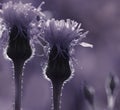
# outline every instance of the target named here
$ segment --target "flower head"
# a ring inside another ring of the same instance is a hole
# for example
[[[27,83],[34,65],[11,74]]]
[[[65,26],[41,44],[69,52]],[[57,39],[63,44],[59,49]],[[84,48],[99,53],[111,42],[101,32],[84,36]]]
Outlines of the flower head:
[[[31,3],[25,3],[25,4],[20,1],[21,2],[17,2],[15,3],[11,1],[10,1],[6,3],[3,3],[2,5],[2,9],[0,10],[0,14],[1,20],[0,20],[2,25],[1,26],[5,25],[4,26],[4,28],[1,28],[8,31],[15,26],[16,26],[18,30],[18,34],[19,33],[23,34],[24,38],[25,37],[24,33],[23,33],[24,29],[28,29],[26,30],[29,35],[30,33],[30,31],[32,27],[31,27],[34,23],[34,26],[37,21],[38,16],[39,16],[41,20],[44,16],[44,15],[41,11],[41,5],[43,4],[42,2],[38,8],[35,8],[34,5],[33,7]]]
[[[69,51],[69,47],[73,45],[77,45],[81,40],[83,38],[87,36],[85,35],[89,32],[82,33],[81,24],[79,24],[76,22],[72,20],[68,19],[65,21],[66,20],[62,20],[58,21],[60,20],[50,19],[52,20],[48,20],[45,25],[44,30],[44,35],[45,39],[49,44],[51,49],[54,46],[56,46],[58,50],[58,52],[62,53],[61,52],[65,49],[68,49]]]
[[[7,25],[11,26],[10,27],[15,25],[20,26],[25,26],[27,27],[36,16],[39,15],[40,15],[42,18],[43,14],[40,10],[37,9],[30,3],[23,4],[21,1],[17,3],[18,2],[14,3],[11,1],[8,2],[3,4],[2,9],[2,16]]]
[[[43,32],[43,36],[46,41],[48,42],[50,50],[49,55],[48,65],[47,68],[46,73],[49,79],[50,78],[52,80],[59,80],[64,81],[68,79],[71,75],[71,71],[72,73],[70,66],[71,66],[69,60],[70,62],[70,51],[73,46],[77,45],[81,42],[82,38],[86,37],[86,35],[88,32],[83,33],[81,28],[81,24],[79,24],[76,22],[72,20],[68,19],[66,21],[64,20],[60,20],[50,19],[52,20],[47,20],[43,27],[44,28]]]
[[[10,1],[6,3],[3,3],[2,5],[2,9],[0,10],[1,14],[1,18],[0,23],[2,24],[1,26],[2,34],[1,34],[3,39],[5,39],[7,37],[8,40],[9,38],[7,50],[7,54],[12,60],[15,59],[22,59],[26,60],[27,59],[31,56],[32,52],[32,50],[30,44],[30,40],[33,40],[30,38],[34,37],[33,33],[30,31],[37,29],[38,25],[37,26],[38,19],[38,17],[40,21],[41,20],[43,19],[44,15],[41,11],[41,3],[40,6],[37,8],[35,8],[31,3],[27,3],[23,4],[20,0],[20,2],[14,2]],[[36,34],[35,32],[34,34]],[[34,28],[36,29],[33,29]]]

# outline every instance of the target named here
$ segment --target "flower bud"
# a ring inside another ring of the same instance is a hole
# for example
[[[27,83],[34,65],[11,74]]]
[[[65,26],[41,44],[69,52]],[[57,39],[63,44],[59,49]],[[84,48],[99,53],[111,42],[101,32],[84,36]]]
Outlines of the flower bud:
[[[115,93],[117,89],[118,83],[119,85],[119,80],[117,76],[111,73],[110,73],[108,78],[106,82],[106,89],[105,87],[107,94],[111,95],[115,95],[117,93]]]
[[[110,77],[109,87],[111,91],[112,95],[113,94],[117,85],[117,81],[116,76],[115,76],[111,74]]]
[[[70,77],[71,73],[70,65],[69,64],[69,60],[68,51],[67,49],[65,50],[60,54],[59,54],[56,46],[53,46],[51,50],[50,51],[49,57],[48,64],[46,72],[47,77],[53,81],[56,82],[56,81],[60,81],[62,82],[66,80]]]
[[[94,89],[93,88],[88,86],[89,85],[84,85],[84,89],[83,87],[84,91],[83,89],[85,98],[92,107],[94,104]]]
[[[27,36],[29,35],[27,35],[27,31],[23,26],[22,32],[18,32],[18,30],[17,26],[13,26],[15,27],[11,28],[10,33],[9,31],[10,39],[9,37],[9,42],[7,50],[7,55],[13,60],[17,60],[15,59],[20,60],[24,60],[24,61],[28,59],[32,54],[32,50],[30,45],[29,40]]]

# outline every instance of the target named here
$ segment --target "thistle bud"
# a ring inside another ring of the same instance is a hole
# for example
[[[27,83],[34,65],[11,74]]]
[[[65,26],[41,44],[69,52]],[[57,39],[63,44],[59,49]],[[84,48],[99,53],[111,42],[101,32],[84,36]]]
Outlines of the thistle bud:
[[[71,68],[70,70],[69,60],[68,51],[67,49],[65,50],[60,54],[58,54],[58,51],[56,46],[53,46],[53,47],[50,51],[49,57],[48,64],[46,72],[47,77],[53,81],[54,82],[58,82],[56,81],[60,82],[59,81],[63,82],[69,78],[71,74]]]
[[[106,88],[107,101],[108,105],[107,103],[108,109],[113,110],[114,110],[115,105],[116,101],[116,97],[118,93],[117,87],[119,82],[119,80],[117,76],[113,74],[110,73],[108,78],[106,82],[106,86],[105,90]]]
[[[18,30],[17,26],[13,26],[15,27],[11,28],[9,35],[10,36],[7,50],[7,54],[13,61],[16,60],[24,60],[24,61],[28,59],[32,55],[32,51],[29,40],[27,36],[29,36],[27,34],[27,30],[23,28],[23,32],[21,33],[18,32]]]
[[[117,87],[119,82],[119,80],[117,76],[110,73],[109,76],[106,81],[106,85],[105,90],[106,88],[106,93],[110,95],[114,95],[116,92]]]
[[[109,75],[109,79],[108,84],[109,82],[108,86],[109,90],[110,90],[111,94],[115,94],[114,93],[119,81],[117,76],[116,76],[112,74]]]
[[[94,89],[93,88],[88,86],[88,85],[85,84],[83,88],[84,96],[86,100],[86,102],[87,100],[89,104],[93,107],[94,107]]]

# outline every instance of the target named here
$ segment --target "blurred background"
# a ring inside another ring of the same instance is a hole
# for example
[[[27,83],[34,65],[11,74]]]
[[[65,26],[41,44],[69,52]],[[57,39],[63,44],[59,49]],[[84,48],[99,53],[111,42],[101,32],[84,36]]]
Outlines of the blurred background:
[[[89,31],[89,33],[83,41],[93,44],[95,48],[84,48],[80,46],[75,47],[75,57],[78,61],[77,65],[74,61],[74,67],[75,71],[74,73],[74,77],[64,85],[64,88],[62,94],[62,105],[61,103],[62,109],[60,110],[88,110],[87,103],[83,95],[82,84],[84,80],[91,86],[95,89],[95,106],[96,110],[107,110],[107,99],[105,90],[105,86],[106,80],[110,72],[120,77],[120,19],[120,0],[44,0],[45,4],[42,8],[43,12],[50,18],[53,17],[57,19],[65,19],[69,18],[78,22],[82,23],[82,28]],[[45,60],[38,56],[41,52],[41,48],[37,45],[36,53],[38,54],[27,63],[25,67],[24,74],[24,79],[23,102],[23,110],[50,110],[51,104],[52,91],[50,82],[45,79],[42,71],[41,64]],[[0,61],[0,110],[12,110],[12,102],[14,94],[13,93],[13,83],[12,76],[13,72],[12,67],[12,63],[3,57],[2,49],[1,48]],[[119,94],[116,100],[115,109],[113,110],[120,110],[120,88],[119,84],[117,90]],[[32,2],[34,6],[38,6],[42,1],[38,0],[23,0],[23,2]],[[1,0],[1,2],[5,2],[8,0]]]

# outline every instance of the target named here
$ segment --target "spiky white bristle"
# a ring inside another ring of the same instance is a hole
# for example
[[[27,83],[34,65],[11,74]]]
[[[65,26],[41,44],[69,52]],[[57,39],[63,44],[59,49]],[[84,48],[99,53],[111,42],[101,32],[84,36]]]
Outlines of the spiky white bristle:
[[[85,33],[81,32],[84,30],[82,29],[81,28],[81,22],[80,24],[75,21],[68,19],[66,21],[64,20],[60,20],[50,19],[52,20],[47,20],[47,22],[45,24],[44,29],[44,33],[43,35],[46,41],[49,43],[49,44],[51,48],[54,44],[57,47],[58,51],[58,52],[62,52],[64,49],[68,49],[68,51],[71,44],[78,45],[83,38],[87,36],[85,35],[89,32],[83,32]]]

